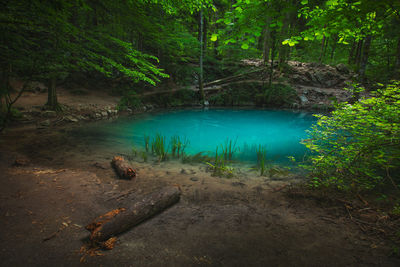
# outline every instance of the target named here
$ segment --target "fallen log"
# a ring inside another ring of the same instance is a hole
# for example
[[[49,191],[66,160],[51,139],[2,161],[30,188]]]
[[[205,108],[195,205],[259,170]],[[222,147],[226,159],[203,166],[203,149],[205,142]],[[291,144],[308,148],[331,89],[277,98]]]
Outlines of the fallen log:
[[[128,179],[130,180],[135,178],[136,177],[136,173],[134,169],[125,161],[123,157],[117,156],[115,156],[112,160],[112,162],[111,163],[117,173],[120,178],[124,179]]]
[[[88,224],[85,228],[91,232],[90,240],[94,242],[103,242],[130,229],[145,220],[161,212],[179,201],[181,193],[180,189],[174,185],[169,187],[166,187],[158,191],[147,195],[139,202],[135,203],[133,207],[129,209],[121,208],[111,211],[95,219],[92,223]]]

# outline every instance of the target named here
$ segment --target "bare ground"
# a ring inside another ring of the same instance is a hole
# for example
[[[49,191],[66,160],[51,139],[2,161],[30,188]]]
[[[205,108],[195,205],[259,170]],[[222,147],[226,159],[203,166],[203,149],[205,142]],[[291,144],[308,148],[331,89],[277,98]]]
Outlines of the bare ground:
[[[79,265],[98,266],[400,266],[400,259],[391,256],[391,244],[383,239],[366,234],[344,214],[343,207],[328,207],[318,202],[301,198],[290,198],[282,186],[299,181],[293,178],[270,179],[247,175],[229,179],[213,177],[200,165],[180,165],[175,162],[157,164],[133,162],[139,174],[136,181],[118,180],[110,165],[111,157],[121,152],[75,141],[65,128],[51,128],[43,130],[31,130],[24,128],[11,130],[1,136],[0,151],[0,266],[75,266]],[[83,227],[97,216],[117,207],[128,207],[144,194],[171,184],[178,184],[182,189],[182,197],[179,203],[118,237],[116,247],[109,251],[83,252],[89,232]],[[21,166],[13,166],[15,159],[30,162]]]

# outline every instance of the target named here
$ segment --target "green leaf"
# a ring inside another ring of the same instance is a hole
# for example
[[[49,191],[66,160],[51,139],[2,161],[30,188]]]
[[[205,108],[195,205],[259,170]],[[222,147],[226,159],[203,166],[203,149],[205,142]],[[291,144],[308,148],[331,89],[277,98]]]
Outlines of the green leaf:
[[[308,0],[302,0],[301,3],[303,5],[304,5],[308,4]]]
[[[249,49],[249,45],[247,43],[243,43],[241,46],[241,48],[245,50]]]
[[[215,40],[216,42],[218,38],[218,34],[212,34],[211,39],[211,41],[215,42]]]

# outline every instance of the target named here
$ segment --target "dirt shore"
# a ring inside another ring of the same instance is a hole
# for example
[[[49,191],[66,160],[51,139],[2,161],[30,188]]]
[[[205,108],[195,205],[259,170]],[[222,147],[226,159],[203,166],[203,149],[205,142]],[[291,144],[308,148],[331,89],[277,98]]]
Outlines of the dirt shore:
[[[78,142],[69,136],[67,129],[44,129],[40,130],[11,130],[2,136],[0,168],[1,178],[0,226],[1,242],[0,254],[2,266],[74,266],[79,265],[110,266],[269,266],[399,266],[400,260],[390,256],[392,249],[388,243],[374,236],[365,234],[336,207],[328,207],[307,199],[290,198],[285,191],[299,179],[289,178],[271,179],[248,175],[238,176],[231,179],[212,177],[202,165],[182,165],[175,162],[157,163],[132,162],[139,174],[136,182],[119,180],[110,165],[111,158],[120,152]],[[98,251],[87,254],[83,252],[89,232],[83,227],[97,216],[115,208],[128,207],[144,194],[175,183],[182,187],[182,199],[178,204],[118,237],[116,247],[110,251]],[[19,160],[20,166],[14,166],[15,159]]]
[[[0,148],[0,266],[76,266],[81,264],[91,266],[400,266],[400,259],[391,256],[393,249],[390,242],[362,231],[345,213],[343,206],[329,206],[314,200],[290,197],[288,191],[294,183],[301,182],[301,178],[294,176],[271,179],[244,172],[231,179],[212,177],[203,165],[183,165],[173,161],[161,163],[133,161],[138,176],[136,181],[119,180],[110,165],[111,158],[121,153],[115,149],[86,143],[71,136],[68,127],[78,124],[60,126],[36,127],[34,123],[27,126],[11,128],[1,135]],[[130,206],[143,195],[168,185],[177,185],[182,189],[181,202],[120,236],[113,250],[84,252],[89,232],[83,227],[98,216],[112,209]],[[117,100],[113,98],[103,98],[97,93],[84,98],[84,102],[103,109],[116,105]],[[26,110],[33,106],[44,104],[45,94],[38,93],[38,97],[24,96],[19,103],[22,110]],[[82,98],[73,99],[61,93],[61,102],[79,107]]]

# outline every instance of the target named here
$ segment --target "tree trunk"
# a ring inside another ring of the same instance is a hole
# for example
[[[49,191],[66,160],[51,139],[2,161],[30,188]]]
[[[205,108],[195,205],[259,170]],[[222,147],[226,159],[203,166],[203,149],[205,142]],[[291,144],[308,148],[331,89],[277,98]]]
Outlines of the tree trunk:
[[[130,180],[135,178],[136,177],[136,173],[132,166],[127,163],[124,159],[125,158],[117,156],[113,158],[111,163],[117,173],[120,178],[124,179],[128,179]]]
[[[400,79],[400,38],[399,36],[397,47],[396,59],[395,68],[395,78]]]
[[[351,46],[351,48],[349,54],[348,60],[348,64],[353,64],[354,62],[354,53],[356,49],[356,44],[355,40],[354,40]]]
[[[49,109],[54,110],[58,110],[59,108],[57,97],[56,86],[56,78],[54,74],[50,79],[48,87],[48,100],[46,105]]]
[[[265,67],[268,64],[269,60],[270,51],[271,47],[271,35],[270,26],[271,20],[269,16],[268,16],[266,20],[266,24],[264,29],[263,46],[263,63]]]
[[[273,75],[274,71],[274,67],[275,51],[276,36],[276,32],[273,32],[271,36],[272,41],[271,48],[271,62],[270,66],[269,83],[269,87],[271,87],[272,83]]]
[[[322,63],[325,51],[326,43],[326,37],[324,36],[321,43],[321,49],[319,58],[318,62],[321,64]]]
[[[332,63],[334,58],[335,52],[337,45],[338,40],[338,36],[337,34],[333,37],[332,41],[333,40],[331,51],[330,60],[331,64]]]
[[[287,37],[288,33],[290,16],[290,12],[288,11],[287,11],[285,16],[284,19],[280,35],[279,42],[279,68],[281,69],[283,65],[286,61],[286,59],[288,52],[288,45],[283,45],[282,43]]]
[[[199,83],[199,89],[201,97],[202,105],[205,105],[205,96],[203,88],[203,55],[204,51],[203,42],[203,11],[201,8],[200,13],[200,29],[199,33],[200,41],[200,64]]]
[[[90,241],[99,242],[105,241],[112,237],[122,233],[128,230],[147,219],[161,212],[179,201],[181,193],[180,188],[173,186],[169,186],[158,191],[147,195],[140,201],[136,203],[129,209],[122,208],[111,211],[95,219],[92,223],[88,224],[85,228],[91,232]]]
[[[365,82],[366,81],[365,77],[366,67],[368,63],[369,52],[371,43],[372,37],[371,35],[368,35],[365,39],[361,57],[359,73],[361,82]]]
[[[357,71],[359,68],[361,59],[361,55],[363,44],[363,39],[360,39],[357,44],[356,53],[354,62],[356,65]]]

